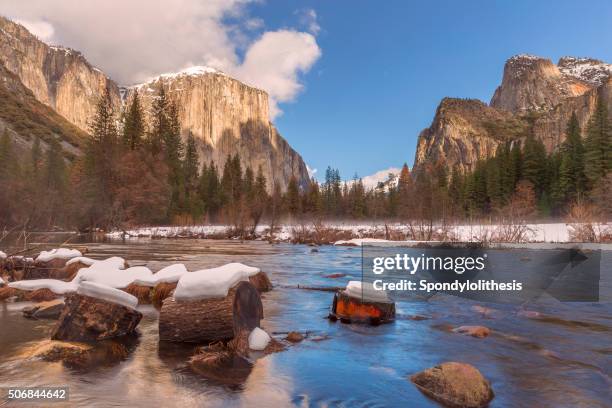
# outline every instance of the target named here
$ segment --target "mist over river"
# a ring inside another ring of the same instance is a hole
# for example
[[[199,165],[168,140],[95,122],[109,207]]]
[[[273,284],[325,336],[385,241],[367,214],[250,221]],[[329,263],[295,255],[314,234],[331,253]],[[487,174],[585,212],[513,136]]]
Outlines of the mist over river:
[[[445,361],[457,361],[472,364],[490,381],[495,394],[491,407],[609,407],[612,400],[612,303],[562,303],[552,299],[537,304],[515,305],[488,304],[444,295],[436,295],[426,302],[397,301],[397,319],[394,323],[373,327],[332,322],[326,319],[334,296],[332,292],[297,289],[297,285],[315,287],[344,287],[348,281],[361,279],[361,252],[360,248],[323,246],[315,253],[310,246],[249,241],[140,239],[93,242],[83,237],[72,243],[89,247],[88,257],[123,256],[132,266],[145,265],[154,272],[172,263],[184,263],[190,271],[236,262],[258,267],[267,273],[276,288],[262,295],[265,318],[261,326],[280,339],[289,331],[309,332],[306,339],[282,352],[254,358],[252,370],[243,378],[205,378],[191,371],[187,363],[194,348],[158,344],[157,312],[152,306],[138,306],[144,317],[138,327],[139,336],[131,340],[124,358],[94,367],[76,369],[27,357],[29,350],[47,338],[55,320],[26,320],[20,311],[30,303],[0,303],[0,388],[11,386],[69,386],[69,401],[65,406],[106,407],[110,406],[279,407],[366,407],[439,406],[419,391],[409,380],[410,375]],[[491,335],[483,339],[452,333],[448,328],[463,325],[482,325],[491,329]],[[612,257],[609,251],[603,251],[601,277],[610,280]],[[59,234],[46,239],[49,248],[67,238]],[[491,309],[487,314],[472,306],[483,306]],[[530,268],[530,262],[524,262],[516,268]],[[538,319],[525,311],[540,311]],[[25,402],[13,406],[30,406]],[[325,277],[334,274],[340,278]]]

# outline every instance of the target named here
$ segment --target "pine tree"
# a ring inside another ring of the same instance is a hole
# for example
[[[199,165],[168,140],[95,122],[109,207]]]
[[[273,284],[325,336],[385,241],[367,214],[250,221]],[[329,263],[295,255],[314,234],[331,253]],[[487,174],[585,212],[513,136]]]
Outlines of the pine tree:
[[[124,117],[123,136],[123,142],[126,147],[132,150],[134,150],[141,146],[145,131],[145,123],[144,116],[139,97],[138,90],[135,90],[131,103],[128,107]]]
[[[554,191],[553,197],[563,202],[568,202],[572,201],[585,190],[584,159],[584,149],[582,143],[580,126],[576,114],[573,113],[566,129],[566,139],[562,145],[560,151],[560,155],[558,159],[558,181],[552,185],[558,189]]]
[[[546,151],[542,142],[534,138],[531,133],[527,138],[523,150],[523,156],[521,173],[523,178],[531,183],[535,188],[536,192],[541,193],[543,190],[547,181],[546,178]]]
[[[296,177],[292,175],[289,181],[286,194],[286,198],[285,198],[287,209],[290,215],[295,216],[300,212],[300,202],[299,189]]]
[[[611,135],[612,131],[609,123],[607,107],[605,101],[600,96],[597,103],[596,109],[588,124],[586,135],[584,159],[585,165],[585,175],[591,188],[596,187],[598,181],[605,176],[608,170],[612,167],[610,162],[611,154]]]
[[[164,142],[167,138],[167,134],[171,132],[170,120],[168,115],[170,102],[167,97],[165,89],[163,85],[160,86],[158,97],[154,99],[152,104],[151,117],[152,122],[149,137],[149,147],[154,156],[161,153],[164,145]]]
[[[84,197],[83,203],[80,207],[86,222],[93,227],[101,224],[107,228],[112,221],[111,207],[113,209],[114,195],[117,184],[116,164],[118,160],[118,136],[115,113],[109,91],[107,88],[104,94],[99,98],[93,120],[90,125],[91,138],[89,138],[84,158],[85,164],[85,177],[82,181],[83,185],[80,189]]]
[[[185,152],[185,156],[183,162],[183,169],[182,173],[184,178],[183,185],[184,183],[186,207],[193,219],[200,217],[204,211],[202,201],[198,192],[198,178],[199,162],[195,139],[191,133],[188,135]]]

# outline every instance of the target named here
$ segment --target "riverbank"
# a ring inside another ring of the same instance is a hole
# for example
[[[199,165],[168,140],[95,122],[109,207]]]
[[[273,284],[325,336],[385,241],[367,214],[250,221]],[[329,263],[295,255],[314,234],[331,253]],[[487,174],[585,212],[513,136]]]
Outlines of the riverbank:
[[[484,224],[435,226],[411,225],[396,223],[391,224],[361,223],[332,223],[326,224],[310,223],[277,226],[272,231],[269,225],[259,225],[246,239],[321,245],[338,243],[367,238],[391,241],[408,241],[475,242],[552,243],[585,242],[584,235],[592,238],[591,242],[612,242],[612,224],[608,223],[579,224],[573,223],[498,224]],[[191,238],[210,239],[245,239],[245,236],[237,236],[232,227],[225,225],[192,225],[190,226],[167,226],[143,227],[109,232],[104,235],[114,239],[147,238],[158,239],[164,238],[183,239]]]

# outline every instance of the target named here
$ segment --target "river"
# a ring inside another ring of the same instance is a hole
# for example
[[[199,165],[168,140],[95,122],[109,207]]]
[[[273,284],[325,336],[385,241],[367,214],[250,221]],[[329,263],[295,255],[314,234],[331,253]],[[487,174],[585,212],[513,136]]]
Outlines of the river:
[[[446,296],[436,296],[428,302],[398,302],[397,307],[398,318],[394,323],[375,327],[334,323],[326,319],[334,294],[329,292],[296,289],[295,285],[320,286],[344,286],[348,280],[359,280],[361,276],[361,251],[356,248],[324,246],[313,252],[311,247],[300,245],[208,240],[158,240],[134,239],[125,241],[78,242],[88,246],[91,258],[122,256],[132,265],[145,265],[154,271],[172,263],[183,262],[190,271],[236,261],[259,267],[270,276],[276,289],[263,295],[265,320],[262,325],[268,332],[278,334],[294,330],[310,332],[308,338],[282,352],[255,359],[252,370],[246,378],[228,383],[201,377],[188,369],[187,360],[192,350],[168,350],[158,345],[157,312],[150,306],[139,307],[144,316],[138,328],[139,334],[127,357],[119,361],[85,369],[70,369],[59,363],[50,363],[24,357],[27,351],[46,338],[55,321],[25,319],[20,311],[28,303],[0,303],[0,387],[49,385],[69,387],[69,406],[106,407],[110,406],[285,407],[368,407],[439,406],[418,391],[408,378],[411,374],[445,361],[462,361],[476,366],[491,383],[496,395],[491,407],[609,407],[611,402],[612,348],[612,304],[608,302],[594,303],[550,303],[527,305],[527,309],[544,313],[550,319],[529,319],[513,305],[485,305],[494,310],[485,316],[471,308],[484,303]],[[479,323],[492,329],[492,334],[483,340],[448,332],[445,327]],[[611,256],[605,253],[601,264],[610,265]],[[330,274],[345,274],[340,278],[326,278]],[[413,320],[412,315],[425,316],[426,320]]]

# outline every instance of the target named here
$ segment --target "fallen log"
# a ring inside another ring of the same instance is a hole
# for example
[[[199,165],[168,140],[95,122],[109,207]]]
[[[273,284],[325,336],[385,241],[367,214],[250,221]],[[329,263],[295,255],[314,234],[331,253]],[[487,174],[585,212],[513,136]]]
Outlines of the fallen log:
[[[122,336],[132,333],[142,318],[142,314],[134,309],[123,305],[76,293],[68,295],[65,301],[65,306],[51,335],[52,340],[75,341],[95,341]]]
[[[338,319],[345,323],[363,323],[375,325],[392,322],[395,318],[395,304],[392,302],[376,301],[350,296],[344,291],[338,291],[334,296],[332,308],[329,317],[332,321]]]
[[[178,302],[172,297],[164,300],[159,317],[159,336],[161,341],[196,343],[202,344],[230,340],[243,331],[249,332],[259,325],[263,315],[263,308],[260,296],[255,286],[248,282],[242,281],[230,289],[224,298],[218,298]]]

